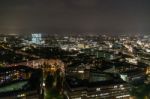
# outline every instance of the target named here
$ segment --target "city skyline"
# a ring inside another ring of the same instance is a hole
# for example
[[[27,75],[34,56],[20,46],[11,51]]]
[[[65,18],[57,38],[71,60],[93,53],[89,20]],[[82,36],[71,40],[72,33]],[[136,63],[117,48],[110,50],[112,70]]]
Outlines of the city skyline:
[[[113,34],[114,33],[125,33],[131,32],[129,33],[142,32],[149,32],[150,30],[149,25],[150,27],[150,19],[149,21],[150,13],[149,14],[150,5],[149,7],[150,1],[148,0],[113,0],[53,0],[55,1],[49,0],[14,0],[10,1],[6,0],[1,0],[0,3],[0,14],[1,12],[0,21],[0,33],[19,33],[24,32],[22,33],[28,32],[26,33],[35,32],[58,33],[68,33],[72,32],[83,33],[81,32],[98,33],[109,32]]]

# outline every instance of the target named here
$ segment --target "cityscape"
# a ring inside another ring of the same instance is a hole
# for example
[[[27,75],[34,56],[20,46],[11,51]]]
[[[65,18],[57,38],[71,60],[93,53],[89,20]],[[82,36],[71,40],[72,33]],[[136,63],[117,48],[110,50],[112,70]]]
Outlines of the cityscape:
[[[0,39],[0,57],[0,96],[3,99],[13,99],[17,98],[26,99],[100,99],[136,99],[137,97],[141,99],[149,99],[150,91],[150,53],[150,41],[149,39],[150,35],[136,35],[131,37],[123,35],[118,36],[98,35],[77,35],[61,36],[57,35],[53,36],[48,34],[42,35],[42,33],[33,33],[26,35],[21,35],[15,34],[11,35],[5,34],[1,34]]]
[[[0,75],[0,99],[150,99],[150,5],[150,0],[0,0]]]

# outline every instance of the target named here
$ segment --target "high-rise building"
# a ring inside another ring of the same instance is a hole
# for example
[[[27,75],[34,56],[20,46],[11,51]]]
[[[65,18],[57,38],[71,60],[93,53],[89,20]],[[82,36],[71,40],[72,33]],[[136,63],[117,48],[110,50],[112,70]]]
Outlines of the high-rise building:
[[[41,33],[36,33],[32,34],[32,43],[37,44],[41,44],[42,42],[42,37]]]

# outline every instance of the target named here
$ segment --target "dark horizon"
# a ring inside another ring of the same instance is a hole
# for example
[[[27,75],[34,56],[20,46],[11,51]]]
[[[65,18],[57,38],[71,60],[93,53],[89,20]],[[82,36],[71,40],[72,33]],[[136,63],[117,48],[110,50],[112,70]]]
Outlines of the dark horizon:
[[[108,32],[113,33],[126,33],[130,32],[134,33],[139,32],[141,33],[146,32],[150,32],[150,18],[149,20],[150,14],[150,1],[148,0],[10,0],[1,0],[0,3],[0,14],[1,12],[0,21],[0,33],[22,33],[41,32],[53,34],[54,33],[72,33],[70,32],[84,33],[88,32],[89,33],[104,33]]]

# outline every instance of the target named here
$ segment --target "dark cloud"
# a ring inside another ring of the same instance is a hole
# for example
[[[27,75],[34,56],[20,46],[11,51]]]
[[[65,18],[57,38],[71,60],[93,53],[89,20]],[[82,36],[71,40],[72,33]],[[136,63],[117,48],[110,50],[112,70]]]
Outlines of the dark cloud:
[[[59,32],[103,32],[107,31],[116,32],[141,32],[150,31],[150,27],[149,29],[150,23],[150,1],[148,0],[0,0],[0,32],[5,32],[9,33],[14,32],[46,32],[50,33]]]

